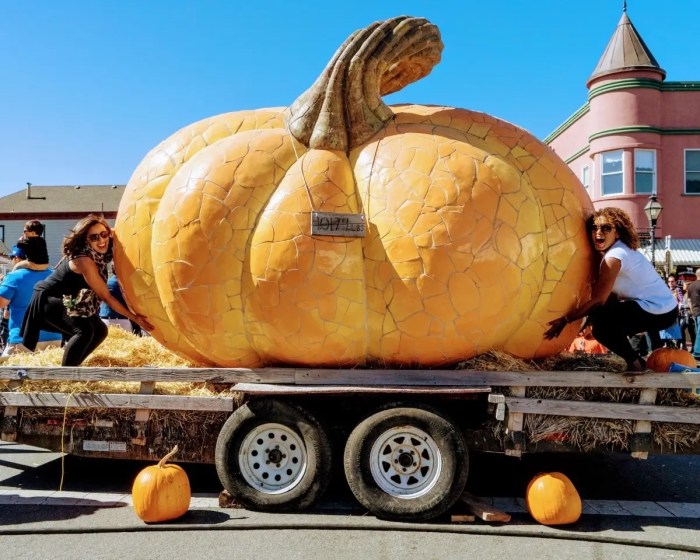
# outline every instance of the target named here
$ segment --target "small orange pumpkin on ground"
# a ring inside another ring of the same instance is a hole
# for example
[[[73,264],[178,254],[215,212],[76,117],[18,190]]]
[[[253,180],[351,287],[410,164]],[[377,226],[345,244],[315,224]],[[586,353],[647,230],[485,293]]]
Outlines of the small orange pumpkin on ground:
[[[580,517],[582,510],[582,504],[581,499],[574,485],[567,476],[559,472],[537,474],[529,483],[526,492],[526,503],[529,512],[535,520],[544,525],[559,525],[575,523]]]
[[[177,453],[179,447],[175,446],[172,451],[162,458],[157,464],[145,468],[137,475],[132,488],[133,506],[137,515],[144,521],[148,523],[172,520],[180,517],[188,511],[191,497],[191,490],[187,474],[179,465],[165,463]]]
[[[649,356],[646,363],[648,369],[658,372],[668,372],[672,363],[676,363],[685,366],[696,368],[696,361],[692,354],[684,349],[664,348],[660,348],[653,351]]]

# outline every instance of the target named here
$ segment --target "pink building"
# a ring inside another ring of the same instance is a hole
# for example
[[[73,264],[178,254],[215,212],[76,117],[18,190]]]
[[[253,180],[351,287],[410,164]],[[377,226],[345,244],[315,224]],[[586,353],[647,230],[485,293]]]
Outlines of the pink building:
[[[655,262],[661,268],[670,256],[672,271],[700,267],[700,82],[665,82],[666,73],[659,65],[630,20],[624,7],[622,16],[602,56],[587,83],[589,93],[587,102],[544,140],[574,171],[587,189],[595,207],[618,206],[629,213],[641,234],[649,236],[650,224],[644,212],[651,195],[656,195],[663,208],[654,231],[656,241]],[[646,243],[646,255],[651,258],[650,244]],[[665,249],[670,240],[671,251],[668,257]]]

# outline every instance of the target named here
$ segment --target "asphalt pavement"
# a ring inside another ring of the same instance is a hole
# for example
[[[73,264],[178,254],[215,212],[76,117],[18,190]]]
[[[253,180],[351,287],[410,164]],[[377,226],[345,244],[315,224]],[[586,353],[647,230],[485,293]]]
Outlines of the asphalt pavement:
[[[332,495],[312,511],[301,514],[272,514],[218,507],[218,493],[195,491],[187,514],[174,522],[147,525],[135,515],[128,492],[96,491],[88,486],[80,490],[51,488],[32,478],[32,472],[50,467],[53,474],[60,474],[60,454],[21,445],[2,443],[0,447],[0,558],[60,559],[65,558],[191,558],[195,557],[226,558],[282,557],[286,559],[399,558],[408,555],[422,559],[481,558],[496,556],[500,559],[531,557],[536,558],[691,558],[700,555],[700,503],[684,500],[684,495],[664,500],[584,499],[584,514],[575,525],[564,527],[545,527],[531,520],[521,498],[505,496],[487,498],[497,507],[512,514],[510,523],[490,524],[479,520],[469,523],[452,523],[449,516],[429,523],[400,523],[376,519],[344,496]],[[101,464],[86,462],[94,468]],[[114,486],[123,490],[123,482]]]

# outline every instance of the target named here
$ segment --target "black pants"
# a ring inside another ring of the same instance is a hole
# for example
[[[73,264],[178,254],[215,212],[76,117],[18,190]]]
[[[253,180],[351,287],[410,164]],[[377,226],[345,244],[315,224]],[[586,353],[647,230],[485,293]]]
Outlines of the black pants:
[[[695,329],[695,323],[693,315],[687,310],[683,310],[679,317],[679,325],[681,329],[682,338],[685,343],[685,334],[687,330],[692,347],[695,343],[696,334]]]
[[[0,309],[0,352],[6,344],[7,340],[9,336],[9,319],[3,317],[3,311],[4,310]]]
[[[99,317],[97,313],[89,317],[69,317],[60,298],[48,297],[43,309],[44,314],[41,329],[62,334],[64,342],[64,352],[62,362],[62,366],[79,366],[97,347],[107,336],[108,328]]]
[[[592,325],[592,334],[597,340],[611,351],[623,358],[629,367],[640,356],[633,348],[628,337],[641,332],[647,332],[651,343],[651,350],[662,347],[662,343],[659,335],[659,331],[672,325],[677,318],[677,309],[673,309],[667,313],[656,315],[643,310],[638,303],[629,300],[625,301],[611,300],[604,305],[596,308],[589,315],[589,319]]]

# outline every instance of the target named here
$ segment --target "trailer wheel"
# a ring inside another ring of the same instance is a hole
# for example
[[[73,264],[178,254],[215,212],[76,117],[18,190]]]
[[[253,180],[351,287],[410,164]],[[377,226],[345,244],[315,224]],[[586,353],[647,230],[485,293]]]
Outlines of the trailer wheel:
[[[330,446],[325,431],[314,417],[301,407],[272,399],[260,399],[251,401],[237,409],[226,421],[218,437],[215,454],[216,469],[222,485],[247,509],[265,511],[301,511],[311,506],[325,490],[330,480],[331,462]]]
[[[391,406],[368,417],[351,432],[345,447],[344,460],[345,475],[351,490],[359,502],[377,517],[400,520],[429,520],[446,512],[463,493],[468,474],[468,452],[461,433],[452,423],[436,411],[427,408],[411,406]]]

